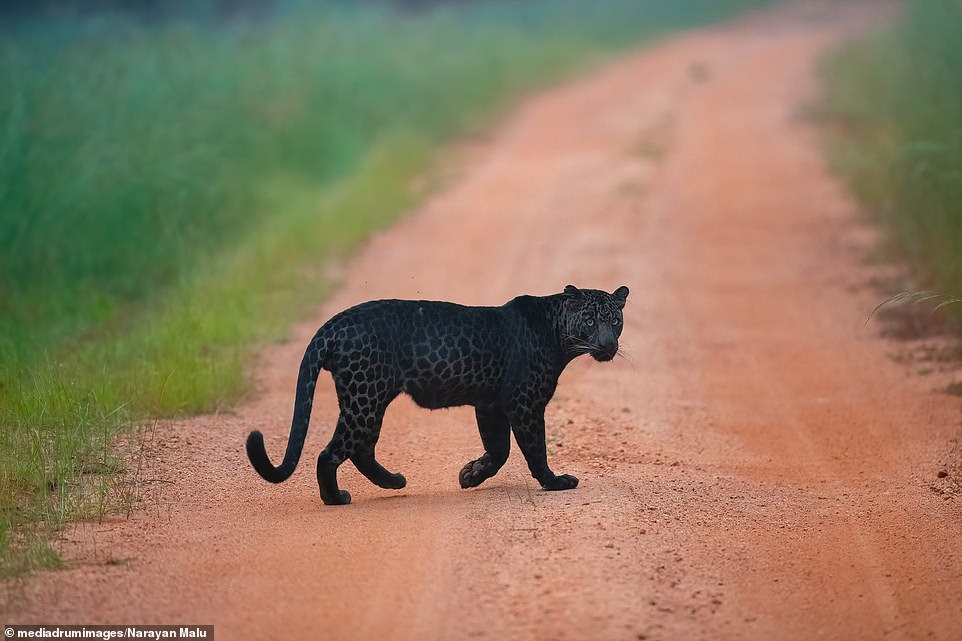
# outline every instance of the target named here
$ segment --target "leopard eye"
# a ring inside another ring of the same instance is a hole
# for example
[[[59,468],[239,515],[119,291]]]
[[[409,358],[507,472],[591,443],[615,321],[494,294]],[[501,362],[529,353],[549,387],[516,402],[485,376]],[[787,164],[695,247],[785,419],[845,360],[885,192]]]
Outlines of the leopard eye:
[[[585,321],[586,326],[591,327],[594,325],[594,319],[592,318],[587,318]]]

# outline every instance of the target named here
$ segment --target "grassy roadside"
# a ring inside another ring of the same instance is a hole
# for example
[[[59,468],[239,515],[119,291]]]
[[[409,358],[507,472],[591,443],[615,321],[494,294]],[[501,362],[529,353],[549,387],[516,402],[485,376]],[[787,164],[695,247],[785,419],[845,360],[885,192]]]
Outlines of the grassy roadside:
[[[410,185],[431,166],[432,150],[452,137],[478,126],[531,86],[551,81],[595,56],[668,30],[715,19],[765,2],[761,0],[692,0],[686,3],[628,0],[536,0],[442,9],[403,18],[382,7],[358,8],[351,3],[305,4],[257,25],[204,25],[177,23],[148,28],[115,19],[23,26],[0,40],[0,241],[0,576],[60,564],[53,539],[68,520],[101,515],[115,504],[110,478],[126,464],[112,447],[118,433],[146,418],[196,413],[232,404],[246,389],[245,365],[250,346],[283,336],[286,325],[330,290],[324,266],[350,252],[371,230],[386,225],[417,198]]]
[[[911,261],[922,286],[954,294],[962,293],[962,4],[956,0],[911,0],[898,20],[879,32],[840,47],[824,60],[822,68],[825,88],[823,107],[830,129],[829,155],[834,169],[846,179],[855,195],[877,215],[886,232],[889,249]]]

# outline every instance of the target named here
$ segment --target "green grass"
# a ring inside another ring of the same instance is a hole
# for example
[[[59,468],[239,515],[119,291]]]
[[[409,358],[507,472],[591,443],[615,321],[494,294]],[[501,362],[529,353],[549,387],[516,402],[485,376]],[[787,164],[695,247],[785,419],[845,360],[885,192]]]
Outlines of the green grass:
[[[149,418],[185,415],[229,406],[247,389],[246,365],[252,346],[282,338],[289,323],[325,296],[332,286],[326,268],[417,201],[412,185],[430,169],[434,149],[452,137],[482,126],[525,91],[599,59],[600,55],[675,28],[724,17],[765,0],[690,0],[686,3],[636,0],[532,0],[454,8],[401,17],[382,7],[360,7],[348,2],[295,4],[266,22],[253,25],[174,22],[147,28],[114,17],[19,25],[0,36],[0,575],[60,564],[52,538],[68,520],[102,515],[130,497],[116,492],[114,480],[126,463],[114,444],[126,428]]]
[[[955,293],[962,291],[962,3],[957,0],[913,0],[895,23],[875,34],[839,48],[824,61],[825,95],[824,110],[833,126],[830,138],[830,158],[835,169],[849,182],[856,196],[878,215],[888,233],[888,246],[911,261],[923,286]]]

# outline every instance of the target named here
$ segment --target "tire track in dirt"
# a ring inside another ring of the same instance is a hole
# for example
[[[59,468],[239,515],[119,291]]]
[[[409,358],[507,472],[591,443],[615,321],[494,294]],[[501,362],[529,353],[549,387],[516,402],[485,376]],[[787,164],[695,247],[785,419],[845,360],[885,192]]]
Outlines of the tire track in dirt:
[[[879,12],[871,3],[795,3],[670,40],[528,101],[486,140],[476,141],[458,176],[418,211],[372,241],[346,271],[344,285],[310,322],[296,328],[290,343],[269,348],[259,360],[255,395],[232,413],[155,426],[149,433],[144,478],[172,481],[148,485],[143,511],[128,519],[77,525],[65,538],[71,569],[5,585],[10,622],[213,623],[220,639],[958,639],[962,634],[962,530],[955,479],[935,479],[959,430],[958,401],[935,391],[942,375],[922,379],[888,357],[895,348],[862,323],[877,298],[865,285],[879,270],[863,262],[873,237],[824,168],[815,129],[803,116],[815,93],[813,62],[828,43]],[[573,492],[545,493],[536,487],[516,449],[500,474],[472,492],[457,489],[457,470],[481,450],[471,410],[462,408],[430,413],[401,398],[388,409],[378,453],[387,468],[405,473],[409,486],[397,494],[375,488],[345,464],[340,483],[355,496],[349,508],[325,508],[316,496],[312,459],[328,439],[337,414],[329,378],[320,381],[303,465],[285,485],[267,486],[249,468],[242,446],[249,429],[263,429],[271,454],[284,450],[296,366],[307,338],[331,312],[377,296],[440,298],[472,304],[499,304],[517,294],[558,292],[568,281],[587,287],[631,286],[623,342],[631,358],[610,364],[575,361],[565,374],[547,414],[550,463],[557,473],[576,473],[583,483]]]

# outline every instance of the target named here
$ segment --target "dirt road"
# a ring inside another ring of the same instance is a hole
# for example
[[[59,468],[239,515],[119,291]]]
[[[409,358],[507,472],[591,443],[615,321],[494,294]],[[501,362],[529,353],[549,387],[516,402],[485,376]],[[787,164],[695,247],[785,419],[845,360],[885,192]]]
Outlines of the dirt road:
[[[962,516],[959,400],[940,391],[953,376],[891,358],[909,348],[881,337],[879,324],[863,324],[879,296],[869,284],[881,269],[864,261],[873,236],[825,168],[816,131],[805,115],[815,93],[814,60],[868,5],[845,9],[833,3],[785,7],[663,42],[578,81],[532,98],[485,140],[474,142],[457,176],[418,211],[372,241],[346,271],[344,288],[284,345],[269,348],[259,361],[254,395],[234,412],[155,427],[141,477],[150,480],[142,513],[75,528],[65,545],[73,568],[25,581],[7,622],[215,624],[217,639],[582,640],[663,639],[962,639]],[[458,489],[458,470],[482,451],[470,408],[428,412],[401,398],[388,411],[378,451],[386,467],[406,474],[409,486],[399,493],[377,489],[346,464],[339,478],[355,499],[347,508],[324,507],[317,495],[312,461],[332,431],[337,408],[328,376],[321,380],[303,464],[286,484],[270,487],[251,470],[243,451],[247,432],[259,427],[276,458],[287,440],[295,370],[308,336],[331,313],[362,300],[386,296],[447,299],[469,304],[500,304],[518,293],[555,293],[569,282],[586,287],[631,287],[622,342],[630,358],[603,365],[583,358],[569,366],[547,415],[550,462],[556,472],[580,476],[577,490],[545,494],[529,476],[516,447],[502,472],[475,491]]]

